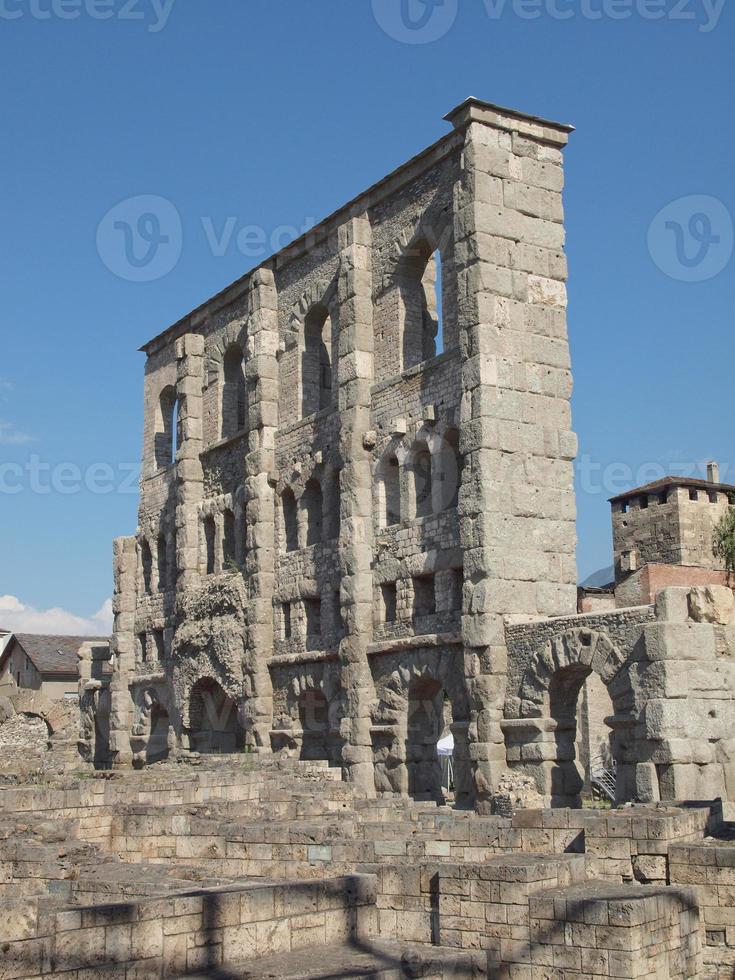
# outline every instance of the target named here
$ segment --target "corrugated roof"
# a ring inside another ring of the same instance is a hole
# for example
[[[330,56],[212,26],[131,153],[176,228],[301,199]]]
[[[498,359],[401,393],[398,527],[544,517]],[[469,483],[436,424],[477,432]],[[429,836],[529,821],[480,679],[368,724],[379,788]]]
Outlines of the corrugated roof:
[[[45,635],[14,633],[13,638],[21,647],[40,674],[59,674],[76,673],[78,661],[77,652],[83,643],[90,642],[109,643],[109,637],[97,637]],[[9,652],[12,641],[5,650]]]

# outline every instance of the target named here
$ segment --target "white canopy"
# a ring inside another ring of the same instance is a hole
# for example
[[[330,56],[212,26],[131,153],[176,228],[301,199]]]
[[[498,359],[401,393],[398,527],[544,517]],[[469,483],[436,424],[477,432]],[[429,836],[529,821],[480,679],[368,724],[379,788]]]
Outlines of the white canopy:
[[[454,743],[453,735],[451,733],[437,742],[437,756],[449,756],[453,755]]]

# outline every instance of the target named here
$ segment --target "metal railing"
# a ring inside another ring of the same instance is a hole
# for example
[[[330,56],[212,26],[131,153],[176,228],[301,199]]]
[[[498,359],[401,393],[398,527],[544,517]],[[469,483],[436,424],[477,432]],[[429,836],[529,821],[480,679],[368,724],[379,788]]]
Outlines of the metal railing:
[[[590,760],[590,780],[593,790],[595,790],[602,796],[614,803],[616,794],[616,768],[614,760],[609,769],[603,756],[596,756]]]

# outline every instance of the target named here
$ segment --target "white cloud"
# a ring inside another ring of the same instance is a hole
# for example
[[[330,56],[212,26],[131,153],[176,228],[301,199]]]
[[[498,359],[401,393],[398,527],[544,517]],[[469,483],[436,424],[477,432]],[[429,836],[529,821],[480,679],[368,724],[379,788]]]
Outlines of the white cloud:
[[[111,633],[113,617],[111,600],[107,599],[96,613],[88,617],[82,617],[58,607],[41,610],[24,603],[15,596],[3,594],[0,598],[0,628],[18,632],[65,635],[80,635],[103,636]]]
[[[16,428],[12,422],[0,418],[0,444],[9,445],[17,445],[24,444],[34,440],[32,436]]]

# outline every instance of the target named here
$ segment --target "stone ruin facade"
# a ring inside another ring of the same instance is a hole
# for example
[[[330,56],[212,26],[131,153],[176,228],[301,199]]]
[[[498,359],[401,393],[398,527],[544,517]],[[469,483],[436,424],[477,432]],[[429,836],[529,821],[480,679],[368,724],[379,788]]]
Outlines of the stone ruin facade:
[[[486,806],[507,763],[503,723],[510,661],[504,616],[555,617],[574,612],[576,600],[575,529],[572,463],[577,448],[570,415],[571,374],[566,328],[562,153],[571,128],[469,100],[448,115],[453,132],[146,345],[144,449],[138,533],[115,542],[115,609],[109,743],[112,765],[143,764],[170,751],[238,751],[327,760],[363,790],[437,798],[441,792],[434,746],[442,733],[453,733],[456,800]]]
[[[689,622],[686,599],[576,620],[575,512],[572,465],[577,446],[570,415],[571,373],[566,321],[562,154],[571,128],[469,99],[447,116],[453,132],[143,347],[146,354],[143,468],[138,533],[115,541],[115,626],[109,687],[91,694],[104,702],[108,725],[89,757],[137,767],[182,752],[241,752],[329,762],[364,791],[443,799],[436,742],[451,732],[455,802],[490,811],[502,776],[519,769],[549,804],[574,805],[588,781],[575,748],[579,694],[594,674],[597,701],[607,697],[608,763],[616,772],[617,801],[729,797],[732,722],[729,607],[713,622]],[[718,707],[691,726],[695,692],[683,703],[672,672],[691,680],[692,643],[705,666],[703,705]],[[616,562],[625,550],[622,529],[616,524]]]
[[[0,977],[249,977],[504,978],[534,980],[598,977],[725,980],[735,969],[735,599],[726,581],[661,588],[654,602],[577,614],[570,365],[566,321],[562,154],[571,128],[470,99],[448,115],[451,133],[146,345],[144,453],[138,532],[114,542],[115,626],[110,648],[91,644],[80,649],[80,762],[38,786],[0,787],[0,893],[6,913],[0,928]],[[591,753],[604,754],[611,802],[601,802]],[[452,734],[452,781],[441,772],[436,742]]]

